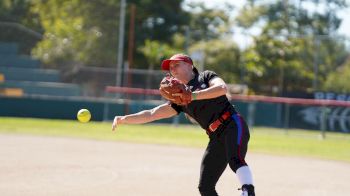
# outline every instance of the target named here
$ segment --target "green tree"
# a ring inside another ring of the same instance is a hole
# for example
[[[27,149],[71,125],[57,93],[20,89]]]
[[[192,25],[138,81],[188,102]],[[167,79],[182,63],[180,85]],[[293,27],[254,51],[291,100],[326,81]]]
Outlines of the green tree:
[[[232,41],[223,40],[219,39],[214,39],[214,40],[198,42],[190,47],[190,52],[192,53],[196,51],[199,51],[203,53],[204,58],[201,63],[203,63],[204,69],[214,70],[216,72],[228,83],[239,83],[240,79],[240,69],[241,71],[240,64],[240,51],[237,45]],[[201,68],[201,64],[196,64],[196,68]]]
[[[73,62],[79,62],[87,65],[108,66],[115,64],[116,60],[116,50],[117,40],[116,36],[117,22],[116,23],[118,6],[117,1],[108,0],[94,1],[72,0],[39,0],[33,2],[32,12],[39,14],[41,23],[45,31],[44,38],[36,47],[33,51],[33,54],[38,57],[51,66],[56,66]]]
[[[44,38],[32,52],[51,66],[66,64],[72,62],[80,62],[81,64],[106,67],[110,67],[115,66],[117,59],[118,32],[119,14],[119,0],[105,0],[95,1],[73,0],[39,0],[33,2],[32,13],[39,14],[41,23],[45,30],[45,34]],[[146,39],[158,40],[166,43],[172,41],[172,36],[177,30],[180,25],[186,21],[186,13],[181,10],[181,4],[182,0],[157,2],[146,0],[127,1],[129,6],[133,2],[136,6],[135,29],[135,49],[141,47]],[[133,50],[136,52],[135,67],[144,68],[149,67],[144,63],[145,57],[137,50]],[[126,10],[126,18],[124,51],[127,51],[128,31],[130,13],[127,5]],[[124,52],[124,60],[128,54]]]
[[[165,58],[175,53],[180,52],[175,50],[168,45],[163,43],[161,43],[158,41],[145,40],[145,42],[144,46],[140,47],[139,49],[146,58],[147,59],[147,63],[149,66],[147,71],[152,72],[155,68],[158,69],[160,68],[160,62]],[[151,84],[152,76],[151,74],[148,74],[146,80],[146,86],[147,88],[151,88]]]
[[[14,42],[19,44],[20,54],[30,54],[31,49],[34,47],[37,42],[41,40],[41,36],[42,28],[40,24],[38,15],[30,12],[30,8],[31,4],[29,0],[15,0],[17,1],[9,0],[2,0],[0,3],[0,42]]]
[[[187,33],[189,34],[191,42],[190,43],[201,41],[206,41],[216,39],[225,39],[232,35],[232,26],[233,22],[230,16],[230,12],[232,12],[234,8],[228,4],[226,5],[226,9],[218,8],[208,8],[202,3],[192,3],[188,5],[190,10],[192,11],[189,22],[186,27],[188,31]]]
[[[350,91],[349,79],[350,73],[350,58],[348,58],[346,62],[334,72],[328,75],[327,79],[325,83],[325,87],[324,90],[331,91],[339,93],[349,93]]]
[[[183,36],[185,37],[178,36],[177,40],[185,45],[189,46],[187,52],[190,54],[201,54],[201,59],[194,59],[197,67],[200,69],[206,69],[213,70],[219,74],[227,83],[239,83],[241,75],[240,68],[240,51],[236,43],[232,39],[233,32],[232,29],[233,22],[230,13],[234,8],[228,4],[223,8],[208,8],[202,3],[195,3],[187,5],[191,11],[191,17],[187,26],[186,27]]]
[[[286,91],[305,91],[305,87],[309,87],[312,86],[313,72],[313,66],[312,62],[308,63],[304,63],[308,59],[304,59],[303,55],[312,52],[307,50],[311,48],[301,47],[310,43],[305,43],[305,40],[301,39],[278,40],[267,36],[260,36],[255,39],[255,45],[246,50],[243,56],[245,67],[246,76],[245,80],[254,91],[262,93],[273,93],[275,94],[282,93],[278,90],[282,89]]]
[[[135,61],[134,66],[137,68],[148,68],[148,65],[143,62],[149,61],[149,57],[142,52],[142,50],[137,50],[143,47],[147,40],[156,40],[165,44],[173,46],[174,42],[173,36],[176,34],[183,34],[183,26],[187,24],[189,20],[190,14],[182,9],[181,5],[182,5],[183,0],[166,0],[162,1],[148,0],[132,0],[127,2],[130,4],[132,3],[136,5],[135,24]],[[127,19],[126,24],[127,28],[129,25],[129,19]],[[180,46],[180,48],[174,48],[182,50],[184,46]],[[130,39],[128,38],[129,34],[126,35],[126,40]],[[126,16],[130,16],[129,12]]]
[[[245,51],[243,60],[246,65],[246,80],[250,86],[257,92],[270,94],[274,92],[282,95],[286,92],[316,90],[320,88],[328,73],[338,67],[345,58],[347,52],[341,39],[333,39],[332,36],[339,26],[341,20],[336,16],[336,11],[346,7],[345,1],[341,0],[331,0],[326,2],[320,1],[306,0],[302,1],[298,4],[290,3],[288,1],[266,2],[258,2],[251,0],[240,12],[237,18],[239,26],[248,30],[258,24],[261,28],[261,34],[254,37],[254,44]],[[312,4],[317,8],[321,6],[325,6],[326,10],[323,12],[314,11],[302,6],[306,3]]]
[[[166,58],[171,55],[175,53],[180,52],[179,50],[175,50],[168,45],[169,44],[162,43],[158,41],[152,41],[147,39],[145,42],[144,46],[140,47],[139,50],[143,53],[147,60],[147,64],[149,65],[148,69],[153,70],[154,70],[155,66],[159,64],[162,60],[162,59]]]

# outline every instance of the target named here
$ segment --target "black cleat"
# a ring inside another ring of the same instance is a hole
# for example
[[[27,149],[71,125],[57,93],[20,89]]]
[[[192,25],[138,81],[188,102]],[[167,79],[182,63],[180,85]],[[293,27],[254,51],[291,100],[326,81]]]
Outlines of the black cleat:
[[[242,192],[241,196],[255,196],[254,186],[250,184],[249,185],[245,184],[238,190],[242,190]]]

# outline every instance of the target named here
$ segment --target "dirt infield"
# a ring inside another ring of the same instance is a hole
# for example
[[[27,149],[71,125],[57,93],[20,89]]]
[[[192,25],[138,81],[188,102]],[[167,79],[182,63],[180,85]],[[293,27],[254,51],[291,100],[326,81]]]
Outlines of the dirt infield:
[[[64,138],[13,135],[0,134],[0,192],[2,196],[60,196],[64,195],[81,196],[94,196],[98,195],[111,196],[190,196],[199,195],[197,188],[200,161],[204,149],[175,147],[171,146],[138,144]],[[292,157],[284,157],[250,153],[246,158],[253,171],[258,196],[310,196],[349,195],[350,164],[341,162]],[[218,184],[217,189],[220,195],[239,195],[237,189],[240,185],[228,167]]]

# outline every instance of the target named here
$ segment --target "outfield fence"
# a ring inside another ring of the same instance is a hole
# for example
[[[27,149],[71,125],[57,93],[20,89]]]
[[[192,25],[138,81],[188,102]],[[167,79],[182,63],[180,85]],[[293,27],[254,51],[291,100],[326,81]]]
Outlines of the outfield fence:
[[[350,101],[327,100],[305,99],[296,98],[274,97],[250,95],[238,95],[232,94],[230,98],[231,103],[236,106],[242,115],[245,116],[250,127],[257,126],[263,126],[285,128],[286,132],[291,128],[306,129],[320,130],[323,138],[325,135],[326,131],[350,133]],[[157,89],[153,89],[131,88],[107,86],[105,90],[107,96],[115,96],[126,99],[143,99],[144,97],[151,96],[158,100],[162,99]],[[108,111],[108,105],[106,105],[104,109]]]
[[[153,108],[165,102],[161,97],[157,89],[127,88],[110,86],[105,88],[105,93],[106,97],[102,98],[83,97],[81,96],[74,97],[54,96],[34,96],[24,95],[20,97],[16,97],[0,96],[0,116],[27,117],[59,119],[76,119],[76,114],[79,109],[86,108],[92,112],[92,121],[111,121],[115,115],[123,115],[137,112],[143,110]],[[319,130],[321,134],[324,138],[327,131],[333,132],[350,133],[350,101],[300,99],[260,96],[231,95],[231,102],[246,119],[250,127],[254,130],[254,126],[258,126],[284,128],[286,133],[296,129]],[[187,124],[192,123],[182,114],[173,118],[156,121],[160,123]],[[153,100],[147,100],[143,98],[147,96],[151,96]]]

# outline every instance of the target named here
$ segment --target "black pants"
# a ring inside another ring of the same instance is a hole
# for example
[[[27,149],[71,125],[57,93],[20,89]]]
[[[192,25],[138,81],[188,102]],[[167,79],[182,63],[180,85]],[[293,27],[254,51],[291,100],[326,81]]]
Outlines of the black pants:
[[[210,139],[202,160],[200,174],[199,190],[202,196],[216,196],[218,195],[215,189],[216,184],[227,166],[228,163],[230,167],[235,173],[239,167],[247,165],[245,161],[245,157],[247,150],[248,143],[250,136],[248,127],[246,123],[242,117],[238,114],[233,114],[230,120],[226,126],[219,128],[216,132],[209,134]]]

